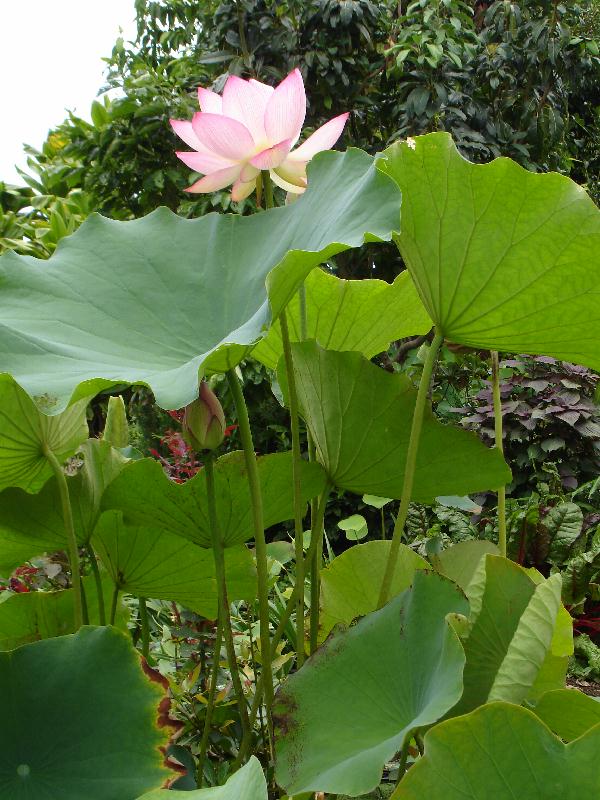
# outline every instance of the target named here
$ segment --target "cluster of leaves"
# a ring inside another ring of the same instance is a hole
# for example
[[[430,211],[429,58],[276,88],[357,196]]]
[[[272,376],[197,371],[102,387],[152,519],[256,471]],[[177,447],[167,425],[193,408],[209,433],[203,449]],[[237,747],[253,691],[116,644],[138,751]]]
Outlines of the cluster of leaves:
[[[600,536],[597,529],[600,519],[598,511],[598,485],[597,480],[580,488],[570,495],[554,494],[548,491],[541,495],[535,492],[526,498],[509,501],[509,526],[513,553],[520,563],[531,565],[544,572],[560,570],[563,580],[563,599],[578,615],[582,615],[582,628],[586,626],[585,613],[590,610],[584,604],[593,605],[598,599],[598,590],[596,584],[600,570]]]
[[[600,473],[600,409],[597,403],[598,374],[584,367],[543,356],[533,357],[520,356],[502,361],[500,390],[503,416],[503,440],[505,449],[513,469],[512,493],[519,495],[535,489],[538,483],[548,481],[549,464],[556,464],[565,489],[575,489],[579,483],[585,483]],[[481,390],[464,407],[450,410],[462,414],[461,422],[466,428],[477,431],[490,443],[494,443],[494,416],[491,381],[487,380]]]
[[[45,258],[51,255],[62,238],[74,232],[89,214],[93,210],[89,196],[79,188],[56,191],[56,187],[46,185],[43,174],[34,179],[27,175],[23,178],[32,188],[23,188],[0,183],[0,253],[8,249],[24,254]]]
[[[204,777],[209,785],[217,785],[223,782],[227,775],[229,761],[233,759],[241,737],[241,725],[224,650],[216,652],[216,623],[174,602],[151,600],[147,604],[149,631],[148,663],[152,664],[168,682],[172,705],[171,713],[180,723],[175,751],[170,754],[186,768],[186,774],[173,784],[173,789],[193,789],[197,787],[196,765],[200,743],[209,705],[210,679],[215,657],[219,660],[219,689],[213,712],[210,740],[211,753],[219,753],[219,758],[212,758],[204,765]],[[236,652],[244,673],[246,690],[250,692],[254,685],[254,640],[258,637],[248,623],[252,612],[243,607],[239,614],[232,611]],[[141,645],[142,621],[138,618],[132,634],[134,641]],[[134,616],[138,609],[133,607]]]
[[[576,638],[574,642],[574,655],[570,665],[570,673],[575,679],[584,680],[589,687],[591,681],[600,682],[600,647],[592,641],[589,635],[583,633]]]

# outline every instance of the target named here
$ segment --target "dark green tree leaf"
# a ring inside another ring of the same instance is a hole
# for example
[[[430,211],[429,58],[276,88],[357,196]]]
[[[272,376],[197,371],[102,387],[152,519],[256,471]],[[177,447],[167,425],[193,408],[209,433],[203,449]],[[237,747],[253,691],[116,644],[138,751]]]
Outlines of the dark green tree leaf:
[[[566,502],[553,507],[543,518],[542,523],[551,537],[549,559],[555,563],[562,563],[567,559],[570,549],[581,533],[583,522],[583,513],[580,507],[574,503]]]

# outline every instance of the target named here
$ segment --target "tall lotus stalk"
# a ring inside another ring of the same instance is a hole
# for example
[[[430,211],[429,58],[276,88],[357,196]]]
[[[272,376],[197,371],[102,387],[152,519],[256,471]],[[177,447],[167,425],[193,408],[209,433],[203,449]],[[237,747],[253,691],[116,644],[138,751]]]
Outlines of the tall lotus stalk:
[[[296,612],[296,660],[298,669],[304,662],[305,651],[304,636],[304,585],[306,572],[304,562],[303,539],[303,510],[301,484],[301,466],[302,458],[299,429],[299,413],[291,344],[286,310],[283,309],[280,316],[280,324],[286,373],[288,386],[288,393],[293,462],[294,540],[296,573],[295,578]],[[268,171],[262,171],[262,182],[265,192],[266,208],[273,207],[273,195],[270,175]]]
[[[214,452],[224,440],[225,422],[223,410],[219,401],[206,382],[202,380],[198,398],[185,408],[183,420],[183,436],[194,449],[206,452],[204,471],[205,469],[209,521],[218,593],[218,623],[225,642],[229,668],[239,710],[242,730],[247,731],[249,726],[247,705],[240,678],[232,631],[227,585],[224,546],[217,516],[214,476]]]
[[[499,359],[497,351],[491,351],[492,367],[492,385],[495,431],[495,446],[503,455],[503,425],[502,408],[500,391],[499,368]],[[497,508],[499,537],[499,548],[501,556],[506,557],[507,551],[506,508],[506,489],[504,485],[497,489],[498,504]]]
[[[84,620],[83,600],[78,545],[74,524],[69,490],[65,473],[63,468],[49,446],[44,445],[44,454],[55,475],[60,497],[62,514],[67,541],[73,591],[74,615],[74,628],[76,632],[82,625]]]
[[[305,578],[303,544],[303,514],[301,484],[301,466],[302,460],[299,430],[299,412],[291,346],[286,313],[284,309],[280,318],[280,322],[284,352],[285,367],[287,376],[291,434],[292,438],[293,469],[294,511],[294,536],[296,571],[295,583],[298,588],[296,592],[296,654],[297,666],[301,667],[304,661],[304,586]]]
[[[227,589],[225,560],[223,542],[218,523],[216,511],[216,503],[214,483],[214,476],[213,453],[206,458],[205,464],[208,507],[212,541],[219,597],[218,601],[219,615],[219,624],[222,630],[227,654],[229,668],[240,714],[240,719],[243,733],[249,730],[249,725],[247,703],[243,690],[235,650]]]
[[[244,454],[251,500],[256,556],[257,573],[262,674],[269,732],[272,730],[271,713],[274,692],[272,666],[270,655],[271,651],[270,622],[268,595],[269,590],[267,556],[262,498],[258,469],[246,403],[239,380],[234,370],[229,370],[227,376],[229,387],[235,404],[238,426]]]
[[[443,335],[436,330],[433,341],[429,348],[421,376],[414,410],[408,449],[406,459],[403,485],[400,506],[394,527],[388,560],[381,587],[378,605],[383,606],[388,602],[396,568],[400,546],[407,518],[411,500],[418,451],[424,413],[428,397],[432,376],[438,353],[443,341]]]
[[[198,759],[198,785],[202,787],[204,776],[204,763],[208,749],[209,738],[216,699],[216,695],[222,639],[222,632],[221,620],[219,619],[217,625],[213,653],[213,663],[210,678],[208,699],[204,724],[199,750]]]
[[[307,551],[305,561],[305,568],[314,561],[319,539],[315,532],[322,532],[325,512],[332,486],[328,482],[322,491],[319,501],[315,503],[316,508],[314,517],[312,521],[312,531],[311,542]],[[271,659],[275,659],[277,646],[281,639],[295,607],[298,593],[304,589],[296,582],[286,605],[280,617],[278,626],[273,635],[271,643]],[[255,694],[250,713],[250,725],[254,724],[265,688],[263,674],[256,685]],[[248,755],[251,739],[250,735],[245,735],[242,740],[237,758],[233,765],[234,769],[240,766]]]
[[[177,156],[188,166],[203,176],[186,190],[191,193],[207,193],[232,186],[232,199],[239,202],[253,193],[264,191],[266,208],[273,206],[273,183],[293,196],[302,194],[307,186],[306,165],[316,153],[331,148],[341,135],[349,115],[344,113],[328,121],[296,148],[306,114],[306,95],[300,70],[295,69],[275,88],[254,79],[246,80],[233,75],[228,78],[221,96],[203,86],[198,89],[199,110],[191,120],[170,120],[174,131],[193,151],[178,151]],[[269,723],[273,694],[268,596],[268,578],[261,493],[255,454],[245,401],[235,371],[229,370],[228,380],[236,408],[240,435],[245,455],[252,504],[258,580],[260,633],[264,693]],[[302,664],[304,656],[304,594],[303,515],[300,478],[301,458],[298,411],[291,348],[286,316],[284,310],[280,320],[289,390],[293,461],[295,542],[297,572],[294,593],[296,613],[296,640],[298,665]]]

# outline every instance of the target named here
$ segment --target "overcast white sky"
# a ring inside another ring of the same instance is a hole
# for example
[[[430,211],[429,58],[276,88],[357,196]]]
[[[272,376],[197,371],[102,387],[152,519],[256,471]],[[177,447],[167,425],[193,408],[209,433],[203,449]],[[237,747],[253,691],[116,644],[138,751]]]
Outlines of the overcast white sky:
[[[21,144],[26,143],[39,147],[43,142],[49,129],[63,120],[68,107],[89,120],[89,108],[103,82],[104,62],[100,59],[109,55],[122,27],[126,39],[133,38],[134,30],[134,0],[0,0],[0,181],[23,183],[14,169],[15,164],[26,166]]]

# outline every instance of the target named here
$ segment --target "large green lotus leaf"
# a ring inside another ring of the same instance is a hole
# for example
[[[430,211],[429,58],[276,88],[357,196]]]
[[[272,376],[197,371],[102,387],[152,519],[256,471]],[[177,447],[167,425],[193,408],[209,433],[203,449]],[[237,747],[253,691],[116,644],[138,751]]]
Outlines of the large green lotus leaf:
[[[322,641],[337,623],[348,625],[355,619],[376,610],[378,605],[380,587],[385,573],[391,541],[373,541],[351,547],[331,562],[328,566],[321,570],[321,589],[320,636]],[[416,569],[429,569],[429,563],[406,545],[400,545],[400,549],[392,586],[390,596],[397,595],[409,587],[413,580]]]
[[[552,691],[559,690],[565,687],[569,661],[569,655],[555,655],[551,648],[548,652],[541,666],[536,679],[527,697],[527,702],[535,702],[546,693]]]
[[[113,627],[84,627],[76,634],[32,643],[0,656],[0,796],[12,800],[133,800],[142,793],[159,787],[171,774],[162,767],[163,756],[160,749],[169,737],[157,727],[158,707],[164,693],[157,683],[153,683],[142,673],[139,658],[128,637]]]
[[[159,463],[151,458],[130,463],[104,494],[103,508],[122,510],[126,524],[147,525],[157,531],[162,530],[173,532],[203,547],[211,547],[205,473],[202,469],[190,480],[182,484],[175,483],[167,477]],[[253,536],[252,507],[244,455],[242,451],[235,451],[218,458],[214,466],[217,516],[225,547],[242,544]],[[294,510],[293,499],[292,454],[288,452],[259,457],[257,461],[262,492],[265,527],[293,518]],[[302,462],[301,481],[303,503],[319,494],[323,488],[326,478],[323,469],[316,463]]]
[[[10,650],[30,642],[74,633],[72,589],[48,592],[38,591],[15,594],[3,593],[9,596],[0,597],[0,651]],[[83,577],[82,583],[85,594],[90,625],[100,625],[99,607],[95,581],[93,577]],[[105,575],[102,581],[105,614],[110,608],[113,586],[112,581]],[[114,625],[126,632],[129,614],[124,605],[120,602]]]
[[[468,163],[458,152],[448,133],[434,133],[388,148],[379,167],[396,180],[403,193],[401,234],[395,239],[427,311],[447,340],[477,348],[548,355],[598,368],[600,364],[600,313],[600,212],[582,187],[560,174],[534,174],[504,157],[485,165]]]
[[[551,645],[560,604],[561,581],[558,574],[536,584],[522,567],[500,556],[488,555],[481,562],[467,591],[471,604],[470,631],[464,645],[467,660],[464,673],[464,694],[457,706],[451,711],[453,715],[463,714],[487,702],[501,700],[519,703],[525,699],[533,686]]]
[[[499,551],[495,544],[486,540],[468,540],[456,544],[431,557],[432,564],[437,571],[449,578],[459,585],[462,589],[466,591],[481,560],[489,553],[498,555]]]
[[[96,527],[92,541],[114,583],[123,591],[136,596],[177,601],[188,608],[210,619],[217,616],[217,583],[212,551],[198,546],[172,532],[143,525],[126,525],[119,511],[106,511],[101,517]],[[248,600],[256,598],[256,574],[252,554],[244,545],[226,549],[225,560],[229,601]]]
[[[314,269],[305,281],[307,329],[307,338],[314,339],[329,350],[357,351],[370,358],[387,349],[391,342],[407,336],[427,333],[433,325],[423,306],[408,272],[401,273],[391,285],[376,279],[354,280],[343,280],[320,269]],[[271,328],[267,336],[254,349],[252,355],[271,369],[275,369],[283,352],[280,328],[276,325]],[[300,331],[300,297],[296,294],[287,307],[287,316],[291,341],[299,341],[303,338]]]
[[[48,447],[61,463],[73,454],[88,435],[86,416],[86,399],[81,400],[59,416],[50,417],[41,412],[24,390],[8,375],[0,373],[0,491],[8,487],[18,487],[30,493],[37,493],[54,473],[44,453],[44,448]]]
[[[574,653],[573,632],[573,619],[565,607],[561,604],[558,610],[550,647],[543,662],[536,679],[527,698],[527,703],[537,703],[543,694],[565,688],[567,670],[570,657]],[[530,569],[528,573],[536,584],[544,580],[543,575],[536,570]]]
[[[267,786],[260,762],[252,755],[247,764],[230,776],[224,785],[187,792],[185,800],[268,800]],[[172,791],[164,790],[159,790],[142,795],[138,800],[173,800],[174,796]]]
[[[406,375],[389,373],[377,367],[359,353],[324,350],[312,340],[292,344],[295,376],[300,409],[316,445],[318,457],[335,485],[358,494],[370,494],[392,498],[401,498],[406,457],[417,391]],[[499,451],[484,445],[476,434],[438,422],[431,411],[427,409],[423,423],[414,482],[413,499],[418,502],[432,502],[437,495],[463,495],[500,486],[510,481],[510,472]],[[285,370],[280,363],[278,380],[286,392]]]
[[[309,167],[309,190],[294,204],[249,216],[213,214],[184,220],[163,207],[140,220],[120,222],[93,215],[70,237],[62,240],[55,254],[46,262],[9,252],[0,259],[2,302],[0,313],[0,364],[32,396],[48,393],[55,413],[74,399],[118,383],[142,383],[152,388],[158,405],[171,409],[185,406],[197,396],[199,372],[223,371],[237,364],[258,341],[309,272],[335,254],[369,240],[385,240],[399,227],[400,193],[396,184],[374,167],[373,158],[355,148],[345,153],[325,153],[316,157]]]
[[[560,604],[562,582],[560,574],[556,574],[537,586],[522,616],[492,685],[488,700],[505,700],[518,703],[525,699],[534,683],[550,649]]]
[[[8,489],[0,493],[0,574],[9,575],[15,568],[33,557],[67,548],[67,544],[59,494],[56,480],[53,476],[37,495],[30,496],[20,489]],[[100,513],[100,503],[105,489],[128,461],[106,441],[91,439],[85,442],[79,450],[84,462],[77,474],[67,479],[75,529],[79,543],[84,546],[89,540]],[[52,421],[58,417],[47,417]]]
[[[600,725],[596,726],[575,742],[565,745],[530,711],[518,706],[498,702],[485,706],[470,714],[444,722],[425,735],[425,756],[409,770],[392,795],[391,800],[559,800],[581,800],[600,796],[600,771],[597,764],[600,745]]]
[[[596,698],[590,697],[575,689],[562,689],[548,692],[541,697],[537,705],[532,710],[555,734],[565,741],[572,741],[581,736],[594,726],[600,724],[600,701]]]
[[[448,580],[434,573],[417,570],[412,587],[393,599],[383,608],[364,617],[347,630],[334,633],[298,671],[288,678],[276,695],[274,713],[276,732],[276,780],[290,795],[308,791],[360,795],[374,789],[380,781],[383,767],[401,747],[405,737],[413,729],[434,723],[451,707],[461,694],[464,653],[457,636],[445,617],[450,613],[468,613],[468,604],[462,592]]]

